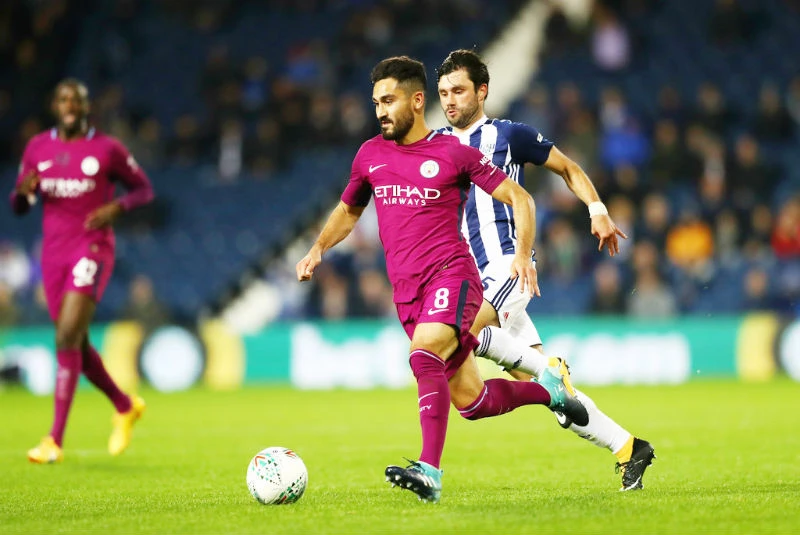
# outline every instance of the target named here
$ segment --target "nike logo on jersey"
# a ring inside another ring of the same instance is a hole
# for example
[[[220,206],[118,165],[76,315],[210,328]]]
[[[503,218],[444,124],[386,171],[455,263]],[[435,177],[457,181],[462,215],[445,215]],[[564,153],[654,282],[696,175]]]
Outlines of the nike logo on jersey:
[[[447,309],[429,309],[427,312],[428,315],[434,315],[442,312],[446,312],[449,310]]]
[[[374,166],[370,165],[369,168],[369,173],[373,173],[376,170],[389,164],[381,164]]]
[[[42,172],[52,167],[53,165],[53,161],[51,160],[46,160],[48,161],[44,161],[37,164],[37,168],[39,172]]]

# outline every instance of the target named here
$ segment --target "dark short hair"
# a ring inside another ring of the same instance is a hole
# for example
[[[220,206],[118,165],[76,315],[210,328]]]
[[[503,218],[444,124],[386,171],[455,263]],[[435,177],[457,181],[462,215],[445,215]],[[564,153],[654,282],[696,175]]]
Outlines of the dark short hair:
[[[391,78],[396,79],[398,83],[415,91],[425,91],[427,83],[427,79],[425,71],[425,67],[423,63],[407,56],[399,56],[384,59],[374,66],[371,72],[371,81],[373,85],[377,82],[384,79]]]
[[[61,87],[71,87],[78,91],[84,99],[88,102],[89,98],[89,93],[87,85],[82,81],[76,78],[69,77],[61,80],[56,84],[54,91],[54,96]]]
[[[490,78],[487,65],[482,60],[480,56],[474,51],[465,49],[453,50],[437,69],[437,82],[444,76],[462,68],[466,70],[469,78],[473,83],[476,89],[483,84],[489,85]]]

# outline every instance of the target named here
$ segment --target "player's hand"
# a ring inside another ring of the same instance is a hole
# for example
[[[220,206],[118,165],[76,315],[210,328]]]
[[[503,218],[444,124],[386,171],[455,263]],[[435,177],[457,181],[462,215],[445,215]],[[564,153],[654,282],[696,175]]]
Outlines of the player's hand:
[[[313,247],[306,256],[297,263],[296,270],[298,281],[307,281],[311,279],[315,268],[321,263],[321,254]]]
[[[511,265],[511,279],[520,278],[519,285],[521,293],[526,293],[530,299],[534,296],[540,297],[541,295],[538,283],[538,274],[535,265],[529,256],[525,256],[515,255]]]
[[[599,239],[598,251],[602,251],[604,247],[607,247],[610,256],[614,256],[619,253],[619,245],[618,236],[627,240],[627,235],[617,227],[609,215],[598,214],[591,217],[591,231],[593,235]]]
[[[40,181],[40,177],[36,169],[32,169],[23,179],[16,189],[17,195],[28,197],[35,194]]]
[[[123,209],[119,202],[115,201],[112,201],[99,207],[87,215],[84,224],[85,229],[90,230],[102,228],[111,225],[116,218],[122,213]]]

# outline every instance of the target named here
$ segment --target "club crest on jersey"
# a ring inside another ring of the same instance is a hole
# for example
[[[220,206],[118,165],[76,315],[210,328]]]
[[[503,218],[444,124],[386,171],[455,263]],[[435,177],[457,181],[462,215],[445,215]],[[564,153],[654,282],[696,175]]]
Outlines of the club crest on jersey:
[[[439,166],[437,162],[433,160],[427,160],[421,164],[420,169],[420,173],[423,177],[428,178],[432,178],[439,174]]]
[[[94,176],[98,172],[100,167],[99,162],[95,157],[91,156],[87,156],[82,160],[81,165],[81,169],[84,174],[88,176]]]

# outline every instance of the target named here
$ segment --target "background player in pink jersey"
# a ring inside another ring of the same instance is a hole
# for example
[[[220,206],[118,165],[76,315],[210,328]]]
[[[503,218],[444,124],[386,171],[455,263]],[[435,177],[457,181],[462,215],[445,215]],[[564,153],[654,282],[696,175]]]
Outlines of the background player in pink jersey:
[[[503,414],[523,405],[541,404],[566,413],[575,420],[587,422],[587,412],[566,387],[558,366],[544,370],[537,382],[519,382],[502,379],[481,380],[473,352],[478,340],[469,332],[483,298],[478,270],[458,227],[470,181],[522,214],[517,220],[518,250],[510,265],[510,277],[519,278],[520,290],[531,295],[538,292],[531,256],[535,233],[533,199],[523,188],[511,180],[477,150],[461,144],[456,138],[433,132],[424,121],[426,76],[423,64],[406,56],[384,59],[372,69],[373,101],[382,134],[365,142],[354,159],[349,184],[310,251],[296,266],[298,280],[310,280],[324,253],[349,234],[372,196],[375,200],[380,233],[398,315],[411,341],[409,361],[418,385],[418,399],[422,438],[422,455],[408,467],[390,466],[386,469],[387,480],[415,492],[421,500],[439,501],[441,490],[441,461],[451,400],[464,418],[476,419]]]
[[[116,409],[108,449],[113,456],[122,453],[129,444],[133,426],[146,408],[142,398],[124,394],[108,374],[98,353],[89,341],[88,328],[111,275],[114,263],[115,239],[111,225],[121,213],[152,201],[153,193],[149,180],[123,145],[116,139],[96,131],[88,122],[90,105],[86,86],[78,80],[66,79],[56,86],[53,105],[57,126],[32,138],[25,148],[15,189],[11,194],[12,209],[18,214],[25,214],[39,198],[43,205],[42,275],[50,315],[55,324],[58,368],[55,393],[55,415],[50,433],[35,447],[28,451],[29,460],[36,463],[52,463],[63,461],[62,443],[67,419],[81,372],[110,399]],[[128,191],[126,195],[115,199],[115,189],[118,182]]]

